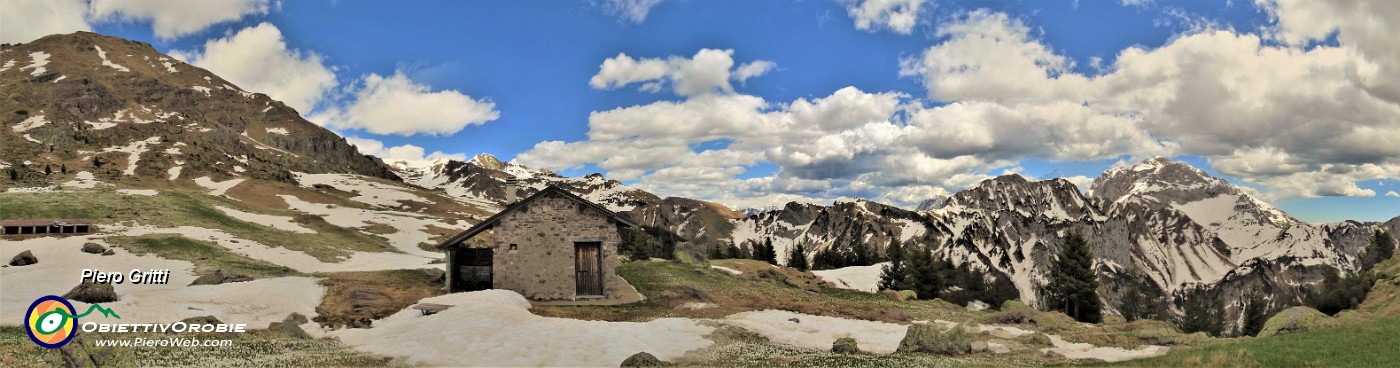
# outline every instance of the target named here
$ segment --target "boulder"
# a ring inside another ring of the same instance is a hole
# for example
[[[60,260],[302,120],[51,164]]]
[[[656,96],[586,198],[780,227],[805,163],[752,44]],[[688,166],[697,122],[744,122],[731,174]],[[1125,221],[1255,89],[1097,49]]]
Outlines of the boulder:
[[[85,282],[75,287],[67,293],[62,296],[63,298],[88,303],[105,303],[118,301],[119,297],[115,292],[111,284],[97,284]]]
[[[860,352],[857,342],[853,338],[843,337],[834,341],[831,352],[835,353],[842,354],[859,354]]]
[[[1313,308],[1304,306],[1297,306],[1282,311],[1267,320],[1257,337],[1265,337],[1283,334],[1320,329],[1335,326],[1337,321]]]
[[[984,352],[989,351],[989,346],[987,342],[981,341],[974,341],[970,343],[970,351],[974,353]]]
[[[620,365],[620,367],[661,367],[670,366],[670,363],[660,360],[651,354],[644,352],[639,352],[625,359]]]
[[[254,279],[249,276],[236,273],[235,272],[223,269],[218,269],[203,276],[197,278],[189,285],[217,285],[226,283],[250,281]]]
[[[901,309],[891,309],[885,313],[886,318],[897,321],[907,321],[908,317],[905,312]]]
[[[188,324],[222,324],[222,321],[211,315],[201,316],[192,317],[181,320],[181,322]]]
[[[961,355],[970,353],[974,335],[960,326],[956,326],[946,332],[940,331],[937,325],[930,323],[917,323],[909,326],[905,336],[898,347],[896,352],[917,352],[946,355]]]
[[[302,339],[311,339],[312,337],[299,326],[304,324],[308,321],[306,317],[296,313],[292,313],[281,322],[273,322],[268,325],[268,330],[280,337],[284,337]]]
[[[679,262],[699,267],[706,268],[710,266],[704,249],[698,244],[690,242],[682,242],[675,245],[673,259]]]
[[[106,248],[99,244],[91,242],[88,242],[83,245],[81,249],[83,252],[93,254],[100,254],[107,250]]]
[[[899,290],[898,292],[899,300],[902,301],[913,300],[918,299],[917,291],[911,290]]]
[[[38,263],[38,259],[34,256],[30,250],[26,250],[18,254],[13,257],[7,265],[14,266],[24,266]]]
[[[109,248],[107,249],[101,253],[101,255],[106,256],[116,255],[113,249]]]
[[[965,306],[968,311],[976,312],[986,310],[990,307],[988,304],[977,300],[972,300]]]

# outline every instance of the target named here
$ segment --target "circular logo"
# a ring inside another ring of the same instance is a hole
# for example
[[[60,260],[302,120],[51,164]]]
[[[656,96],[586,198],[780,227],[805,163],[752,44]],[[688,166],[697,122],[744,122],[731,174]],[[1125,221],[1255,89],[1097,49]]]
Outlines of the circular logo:
[[[60,347],[71,341],[75,334],[75,328],[77,321],[75,315],[75,309],[70,302],[59,296],[49,295],[37,299],[28,309],[25,316],[25,327],[31,340],[40,346],[51,349]]]

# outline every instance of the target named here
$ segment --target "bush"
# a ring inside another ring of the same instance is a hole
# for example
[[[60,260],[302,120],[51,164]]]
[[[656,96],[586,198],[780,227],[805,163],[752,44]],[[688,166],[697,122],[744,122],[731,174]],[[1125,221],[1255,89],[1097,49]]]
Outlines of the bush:
[[[1295,332],[1309,331],[1337,325],[1334,319],[1312,308],[1299,306],[1287,309],[1270,318],[1264,325],[1258,336],[1265,337]]]

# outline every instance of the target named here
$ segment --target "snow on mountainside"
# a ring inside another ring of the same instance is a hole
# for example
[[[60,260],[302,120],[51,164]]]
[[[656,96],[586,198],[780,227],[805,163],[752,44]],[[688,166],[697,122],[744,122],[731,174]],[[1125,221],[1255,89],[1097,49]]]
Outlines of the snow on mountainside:
[[[29,186],[46,184],[45,167],[86,171],[108,181],[175,181],[208,176],[220,180],[233,177],[291,181],[290,171],[317,173],[345,173],[392,179],[398,179],[379,159],[359,154],[345,139],[302,118],[297,111],[263,94],[248,92],[203,69],[175,60],[144,43],[86,32],[47,36],[29,43],[0,46],[0,62],[24,66],[0,70],[0,88],[8,96],[0,101],[5,128],[0,130],[0,161],[26,165],[11,165],[17,179],[6,185]]]
[[[523,198],[550,185],[558,186],[616,212],[631,210],[643,202],[660,200],[655,195],[628,187],[614,180],[606,180],[599,174],[593,174],[578,178],[563,177],[548,170],[536,170],[515,163],[503,162],[488,154],[479,154],[465,162],[441,158],[422,165],[415,165],[401,161],[391,163],[395,170],[407,183],[430,189],[439,189],[470,204],[498,210],[509,204],[506,199],[506,179],[517,179],[517,199]]]

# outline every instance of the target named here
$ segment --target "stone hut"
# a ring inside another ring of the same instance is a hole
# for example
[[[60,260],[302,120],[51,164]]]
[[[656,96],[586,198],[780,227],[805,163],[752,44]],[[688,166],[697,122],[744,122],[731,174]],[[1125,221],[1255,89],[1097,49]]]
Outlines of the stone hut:
[[[615,273],[618,262],[619,227],[634,227],[638,225],[605,208],[555,186],[550,186],[529,197],[512,204],[499,213],[438,245],[438,249],[447,253],[447,288],[450,292],[495,289],[513,290],[528,298],[538,300],[571,300],[617,297],[625,282]]]

